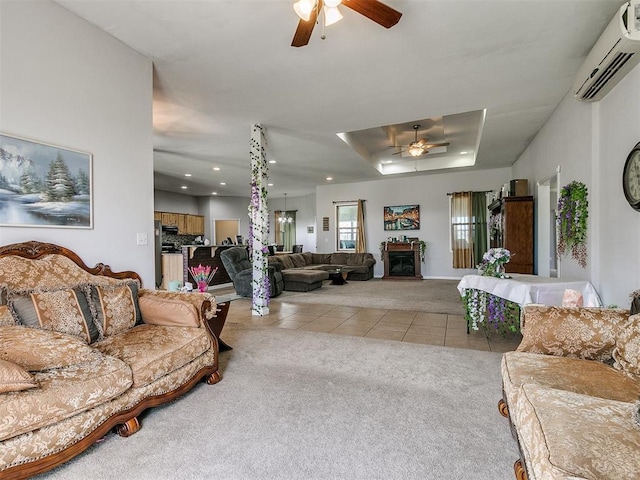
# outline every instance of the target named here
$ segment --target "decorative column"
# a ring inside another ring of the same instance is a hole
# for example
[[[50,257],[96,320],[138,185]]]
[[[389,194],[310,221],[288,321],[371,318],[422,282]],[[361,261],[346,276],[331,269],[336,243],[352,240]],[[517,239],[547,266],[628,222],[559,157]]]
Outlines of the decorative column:
[[[251,202],[249,206],[249,236],[250,258],[252,258],[253,274],[253,284],[252,315],[265,315],[269,313],[270,287],[268,272],[268,242],[269,226],[267,200],[267,188],[268,170],[266,156],[266,140],[263,127],[255,123],[252,128],[250,147],[251,173]]]

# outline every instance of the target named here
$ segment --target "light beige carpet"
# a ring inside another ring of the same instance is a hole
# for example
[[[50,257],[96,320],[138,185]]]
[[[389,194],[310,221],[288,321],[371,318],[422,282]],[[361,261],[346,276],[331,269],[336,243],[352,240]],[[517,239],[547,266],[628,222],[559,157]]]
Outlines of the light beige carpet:
[[[367,281],[350,281],[344,285],[331,285],[331,282],[324,282],[322,288],[307,292],[292,292],[286,291],[271,300],[273,302],[306,303],[400,310],[410,310],[434,313],[463,314],[463,308],[457,288],[458,280],[424,280],[420,281],[371,279]]]
[[[150,410],[142,417],[142,430],[127,439],[110,433],[103,442],[41,478],[60,480],[201,480],[504,480],[513,478],[513,463],[519,455],[511,435],[508,420],[500,416],[495,405],[501,396],[500,354],[347,336],[269,328],[247,330],[231,326],[225,333],[235,349],[220,354],[223,379],[218,385],[201,384],[179,400]]]

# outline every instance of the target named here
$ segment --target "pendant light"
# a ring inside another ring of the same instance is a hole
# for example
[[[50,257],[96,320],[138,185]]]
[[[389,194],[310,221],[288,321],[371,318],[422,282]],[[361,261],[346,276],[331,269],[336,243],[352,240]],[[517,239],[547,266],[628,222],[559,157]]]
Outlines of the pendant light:
[[[289,216],[287,211],[286,202],[287,193],[284,193],[284,201],[285,205],[283,210],[278,218],[278,222],[281,223],[292,223],[294,219],[290,216]]]

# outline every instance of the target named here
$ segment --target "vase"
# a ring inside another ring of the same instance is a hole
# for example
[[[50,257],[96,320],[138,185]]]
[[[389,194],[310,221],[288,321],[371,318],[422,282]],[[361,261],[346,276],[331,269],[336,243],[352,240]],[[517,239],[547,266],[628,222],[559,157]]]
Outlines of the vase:
[[[198,281],[197,283],[198,291],[201,292],[207,292],[208,290],[208,283],[205,281]]]

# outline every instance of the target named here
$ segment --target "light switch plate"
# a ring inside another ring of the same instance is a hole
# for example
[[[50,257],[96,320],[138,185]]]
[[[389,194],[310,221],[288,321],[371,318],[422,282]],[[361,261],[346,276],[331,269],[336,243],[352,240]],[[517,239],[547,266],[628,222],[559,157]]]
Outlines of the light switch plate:
[[[147,233],[137,233],[137,245],[140,246],[144,246],[148,245],[148,240]]]

